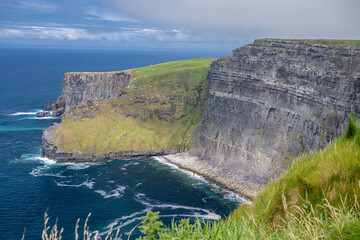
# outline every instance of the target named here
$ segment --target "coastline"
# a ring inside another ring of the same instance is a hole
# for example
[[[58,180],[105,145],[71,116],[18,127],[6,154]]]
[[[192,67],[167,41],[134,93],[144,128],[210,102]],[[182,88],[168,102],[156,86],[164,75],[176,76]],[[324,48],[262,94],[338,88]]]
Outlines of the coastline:
[[[261,189],[263,186],[251,184],[243,178],[239,171],[233,169],[229,169],[224,166],[217,164],[216,165],[209,161],[200,159],[197,157],[192,155],[187,152],[183,152],[181,153],[172,154],[168,155],[158,156],[157,157],[164,159],[170,163],[175,165],[183,169],[193,172],[202,176],[210,181],[215,183],[220,186],[232,191],[238,194],[247,200],[252,200]]]
[[[255,183],[244,178],[245,175],[243,170],[229,167],[224,164],[208,160],[203,160],[188,152],[179,152],[175,149],[169,150],[148,151],[136,152],[131,151],[127,152],[112,153],[100,155],[98,154],[88,155],[84,155],[73,153],[65,153],[60,149],[50,140],[58,128],[59,124],[54,124],[54,125],[45,130],[42,139],[42,144],[41,157],[45,157],[50,159],[54,159],[57,163],[100,163],[120,159],[135,159],[155,157],[160,158],[169,163],[177,166],[182,169],[190,171],[201,176],[223,188],[227,189],[239,195],[246,200],[252,200],[261,189],[263,186]]]

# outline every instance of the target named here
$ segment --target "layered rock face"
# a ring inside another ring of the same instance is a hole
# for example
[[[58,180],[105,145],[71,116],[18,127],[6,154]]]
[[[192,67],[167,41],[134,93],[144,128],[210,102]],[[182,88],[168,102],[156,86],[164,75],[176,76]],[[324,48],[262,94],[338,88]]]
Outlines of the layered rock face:
[[[196,146],[195,154],[209,163],[230,171],[235,169],[242,179],[240,184],[245,184],[250,192],[258,192],[270,179],[279,175],[282,171],[290,166],[294,158],[304,152],[312,151],[323,147],[342,134],[347,122],[349,114],[353,112],[359,116],[360,112],[360,49],[351,47],[338,47],[308,44],[303,42],[262,39],[233,51],[233,56],[219,59],[213,63],[207,78],[209,84],[208,93],[208,104],[198,130],[195,142]]]
[[[107,72],[75,72],[65,73],[63,81],[63,85],[61,94],[56,103],[59,108],[63,108],[66,114],[71,108],[76,106],[82,102],[92,99],[103,99],[103,100],[119,98],[122,93],[121,88],[129,88],[133,87],[132,82],[131,74],[131,70],[125,70],[127,71]]]

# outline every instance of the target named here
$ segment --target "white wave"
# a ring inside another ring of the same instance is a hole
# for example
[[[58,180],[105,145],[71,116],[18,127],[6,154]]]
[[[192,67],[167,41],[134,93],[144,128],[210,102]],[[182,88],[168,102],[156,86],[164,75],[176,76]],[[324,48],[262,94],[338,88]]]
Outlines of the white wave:
[[[157,215],[161,218],[168,217],[173,217],[171,218],[178,217],[197,218],[200,218],[206,220],[220,220],[221,218],[221,216],[217,214],[209,212],[208,214],[201,214],[197,213],[193,214],[180,214],[162,215]]]
[[[123,227],[124,225],[125,224],[120,222],[123,220],[125,220],[129,219],[133,220],[134,218],[135,217],[139,215],[143,215],[147,213],[149,211],[151,211],[151,208],[147,208],[141,211],[135,212],[130,215],[121,217],[116,219],[106,227],[104,228],[109,229],[112,227],[114,228],[115,226],[120,224],[119,228],[120,227]]]
[[[204,182],[208,182],[205,178],[191,171],[180,168],[176,165],[167,161],[167,160],[161,157],[153,157],[153,159],[154,159],[161,163],[169,166],[173,169],[175,169],[179,171],[184,173],[190,177]]]
[[[44,157],[40,157],[42,156],[39,154],[24,154],[22,155],[21,155],[20,159],[26,160],[37,161],[43,162],[44,164],[49,165],[56,164],[56,161],[55,160]]]
[[[57,164],[55,160],[44,157],[38,157],[38,160],[42,161],[47,165],[52,165]]]
[[[8,114],[11,116],[26,115],[36,115],[37,112],[42,111],[40,110],[36,111],[28,112],[17,112],[12,114]]]
[[[123,168],[126,168],[128,166],[132,166],[137,165],[140,163],[135,161],[137,160],[127,160],[130,162],[125,164],[124,163]]]
[[[24,117],[17,120],[29,120],[27,119],[34,120],[39,120],[54,119],[62,119],[59,117]]]
[[[90,164],[66,164],[70,166],[67,167],[68,170],[79,170],[86,169],[90,167]]]
[[[62,172],[55,173],[49,172],[51,169],[51,167],[47,165],[43,165],[45,166],[39,166],[31,170],[30,175],[35,176],[33,177],[48,176],[62,178],[67,178],[66,176],[62,176],[61,174]]]
[[[151,204],[152,200],[146,198],[144,193],[136,193],[134,200],[142,204],[147,207],[145,209],[137,212],[135,212],[130,215],[121,217],[116,219],[112,222],[106,227],[107,231],[101,233],[101,235],[108,233],[110,229],[117,230],[118,228],[122,228],[137,221],[143,220],[141,215],[145,216],[148,211],[152,211],[155,209],[169,209],[173,210],[180,209],[188,210],[191,212],[188,214],[179,214],[159,215],[160,218],[172,217],[172,218],[176,217],[197,218],[207,220],[217,220],[221,219],[221,216],[209,210],[201,208],[185,206],[173,204],[168,204],[162,203],[155,201],[157,203],[152,203]],[[106,191],[99,190],[104,194]],[[125,220],[125,222],[121,222]],[[129,234],[124,233],[127,235]]]
[[[251,201],[249,201],[244,198],[243,198],[237,194],[231,191],[227,190],[225,191],[226,193],[224,197],[226,199],[228,199],[232,201],[241,203],[246,204],[251,204]]]
[[[139,193],[137,194],[136,194],[134,199],[138,202],[149,208],[154,209],[154,208],[159,209],[169,209],[173,210],[178,209],[191,210],[189,211],[195,212],[192,216],[197,215],[199,215],[199,218],[216,219],[220,219],[220,216],[214,213],[209,210],[202,208],[185,206],[181,205],[171,204],[161,203],[156,201],[156,203],[151,203],[151,200],[146,198],[144,194],[140,193]],[[207,214],[201,214],[195,213],[198,212],[204,212]]]
[[[92,189],[95,183],[96,182],[90,181],[92,180],[87,180],[83,182],[80,184],[67,184],[71,181],[59,182],[58,182],[54,180],[54,182],[58,185],[56,186],[71,187],[78,187],[76,188],[83,186],[85,186],[89,188],[90,189]]]
[[[97,191],[94,191],[98,193],[106,199],[107,198],[112,198],[110,197],[118,198],[122,197],[124,192],[126,188],[127,187],[122,186],[118,186],[116,189],[112,190],[108,193],[106,191],[102,190],[95,190]]]
[[[247,204],[252,203],[250,202],[244,198],[233,192],[232,191],[221,188],[216,184],[211,184],[212,190],[211,188],[211,190],[215,192],[224,192],[227,194],[223,197],[232,201],[239,202]],[[185,170],[180,168],[176,165],[169,162],[165,159],[161,157],[154,157],[152,158],[158,161],[171,167],[172,168],[180,171],[183,172],[192,178],[199,180],[204,183],[209,184],[210,184],[205,178],[195,173],[188,170]]]

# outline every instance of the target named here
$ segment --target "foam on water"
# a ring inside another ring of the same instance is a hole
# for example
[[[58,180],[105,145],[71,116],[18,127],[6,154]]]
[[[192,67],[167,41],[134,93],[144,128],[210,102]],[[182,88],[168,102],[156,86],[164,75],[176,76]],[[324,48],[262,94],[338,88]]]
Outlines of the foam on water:
[[[203,215],[199,215],[208,217],[211,216],[216,217],[211,219],[218,219],[222,218],[218,215],[206,209],[202,208],[185,206],[181,205],[173,204],[162,203],[158,201],[154,201],[145,197],[145,195],[141,193],[139,193],[135,195],[134,200],[142,204],[147,207],[152,209],[156,208],[157,209],[171,209],[173,210],[178,209],[189,210],[193,212],[197,212],[196,211],[200,212],[204,212],[207,214]],[[153,202],[155,203],[150,203]]]
[[[24,154],[22,155],[21,155],[20,159],[30,161],[28,160],[33,161],[39,161],[47,165],[57,164],[56,163],[56,161],[45,157],[41,157],[41,155],[39,154]]]
[[[58,182],[54,180],[54,182],[55,182],[57,186],[66,187],[74,187],[79,188],[77,187],[85,186],[89,188],[89,189],[93,189],[93,187],[95,183],[96,182],[90,181],[92,180],[87,180],[79,184],[67,184],[71,182],[70,181]]]
[[[95,192],[99,193],[102,196],[106,199],[108,198],[115,197],[113,198],[118,198],[122,197],[126,188],[126,187],[118,185],[118,187],[116,189],[112,190],[109,192],[107,192],[103,190],[96,190]]]
[[[207,209],[202,208],[185,206],[181,205],[173,204],[168,204],[146,198],[144,193],[138,193],[134,196],[134,200],[140,203],[145,206],[145,209],[138,211],[126,216],[121,217],[116,219],[107,226],[105,227],[106,231],[102,232],[101,235],[105,235],[109,232],[111,228],[115,230],[119,228],[122,228],[137,221],[142,220],[142,216],[145,216],[148,211],[152,211],[161,209],[176,210],[180,209],[184,211],[188,211],[188,213],[174,214],[169,214],[159,215],[159,217],[164,218],[184,217],[189,218],[197,218],[205,220],[217,220],[221,219],[221,216]]]
[[[201,181],[207,184],[210,184],[206,179],[198,174],[195,173],[188,170],[182,169],[180,168],[176,165],[169,162],[165,159],[161,157],[153,157],[153,158],[161,163],[169,166],[172,168],[182,172],[186,174],[190,177]],[[215,192],[221,192],[225,193],[225,194],[224,198],[229,199],[229,200],[241,203],[251,203],[237,194],[229,190],[223,189],[219,187],[219,186],[215,184],[211,184],[212,190]]]
[[[208,181],[203,177],[198,174],[195,173],[191,171],[180,168],[176,165],[167,161],[167,160],[161,157],[153,157],[153,159],[154,159],[161,163],[169,166],[173,169],[180,171],[184,173],[190,177],[194,179],[200,180],[205,182],[208,183]]]
[[[23,120],[40,120],[55,119],[62,119],[58,117],[37,117],[31,116],[33,117],[29,116],[31,117],[25,117],[18,119],[18,121]]]
[[[44,176],[51,177],[63,178],[67,178],[67,176],[63,176],[61,175],[62,173],[61,171],[56,173],[54,173],[51,171],[51,167],[48,165],[42,165],[44,166],[39,166],[31,170],[30,175],[34,176],[35,177],[40,177]]]
[[[82,164],[65,164],[70,166],[67,167],[67,169],[72,170],[81,170],[86,169],[90,167],[90,164],[86,164],[80,163]]]
[[[135,212],[129,215],[121,217],[116,219],[106,227],[104,228],[107,229],[111,229],[111,227],[115,228],[114,227],[120,224],[119,228],[120,227],[122,227],[131,223],[137,220],[136,216],[140,215],[144,215],[149,211],[151,211],[151,208],[145,208],[144,210]],[[128,220],[124,223],[121,222],[124,220]],[[130,222],[129,220],[127,219],[130,219]]]
[[[26,112],[18,112],[11,114],[8,115],[12,116],[27,115],[36,115],[37,112],[42,111],[40,110],[35,110],[37,111]]]

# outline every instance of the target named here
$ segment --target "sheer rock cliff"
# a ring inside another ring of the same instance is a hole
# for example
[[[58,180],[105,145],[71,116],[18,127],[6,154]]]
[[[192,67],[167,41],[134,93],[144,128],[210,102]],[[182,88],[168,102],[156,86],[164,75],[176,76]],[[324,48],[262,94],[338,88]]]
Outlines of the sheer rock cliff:
[[[212,63],[211,68],[207,76],[208,86],[205,112],[199,125],[193,132],[193,148],[187,155],[189,159],[196,157],[196,164],[207,167],[193,167],[193,170],[210,177],[252,198],[268,182],[288,168],[297,156],[324,147],[343,133],[350,113],[360,116],[360,48],[314,44],[302,41],[262,39],[234,50],[232,56],[221,58]],[[126,71],[107,73],[71,73],[65,74],[62,93],[56,103],[65,109],[65,113],[82,102],[95,98],[104,99],[111,99],[121,97],[121,88],[133,88],[131,73]],[[42,155],[64,162],[69,161],[103,161],[111,159],[128,158],[133,154],[139,157],[166,154],[169,152],[158,152],[142,154],[128,153],[121,153],[106,155],[89,155],[85,157],[78,154],[65,153],[50,141],[58,126],[53,126],[43,133]],[[204,168],[211,168],[208,175]],[[186,168],[192,169],[191,164],[187,164]]]
[[[104,72],[72,72],[64,74],[62,91],[60,96],[56,102],[59,108],[63,108],[66,114],[72,107],[74,107],[85,101],[92,99],[101,99],[105,100],[110,99],[115,99],[120,97],[122,93],[120,88],[129,88],[133,87],[131,75],[131,70],[124,70],[126,71]]]
[[[322,45],[317,45],[293,41],[263,39],[234,50],[232,56],[219,59],[212,63],[207,79],[209,84],[207,96],[207,107],[195,137],[196,149],[191,152],[207,163],[224,170],[218,172],[223,175],[230,171],[237,171],[237,175],[242,179],[238,183],[246,186],[248,195],[253,195],[258,191],[270,180],[289,167],[296,156],[324,147],[343,133],[350,112],[360,115],[360,49],[352,47],[338,47]]]

